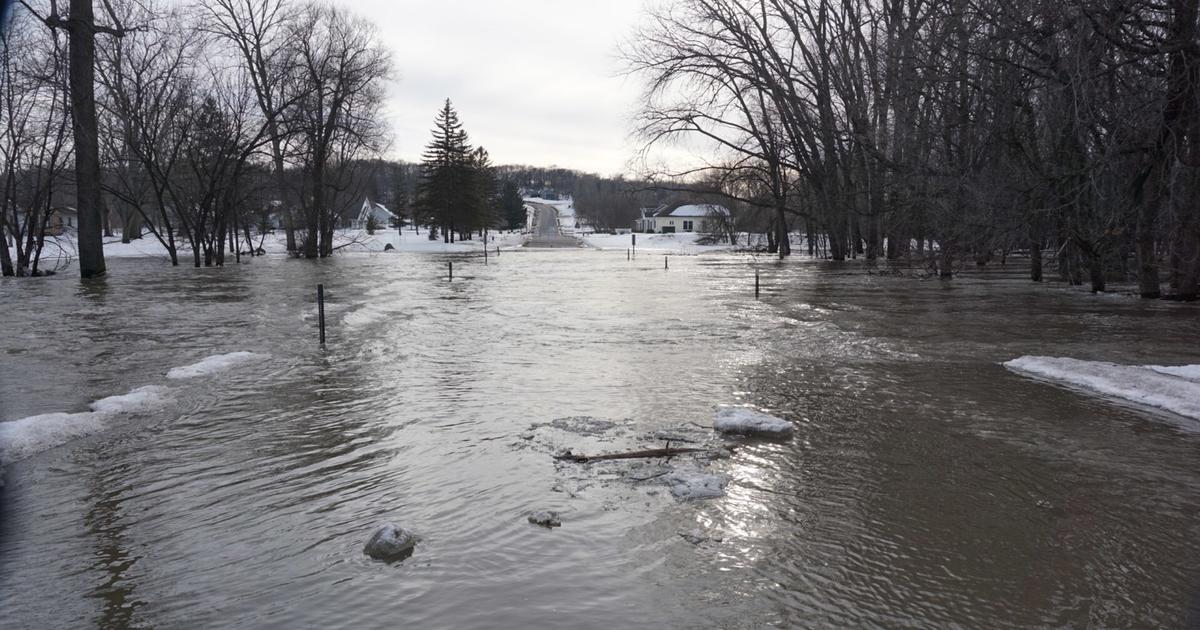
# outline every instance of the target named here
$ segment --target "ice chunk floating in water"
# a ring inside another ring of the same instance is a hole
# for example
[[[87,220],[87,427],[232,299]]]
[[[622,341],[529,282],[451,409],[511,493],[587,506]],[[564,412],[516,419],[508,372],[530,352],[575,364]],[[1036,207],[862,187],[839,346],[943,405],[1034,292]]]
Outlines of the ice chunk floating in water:
[[[207,375],[222,371],[243,363],[265,359],[268,355],[244,351],[229,353],[211,356],[191,365],[173,368],[166,374],[167,378],[174,379],[190,378]]]
[[[793,428],[792,422],[747,408],[739,407],[720,407],[717,412],[714,426],[716,430],[727,433],[780,437],[785,437],[791,435]]]
[[[161,407],[167,401],[166,388],[155,386],[147,386],[133,390],[126,394],[104,398],[91,403],[91,412],[42,414],[8,422],[0,422],[0,464],[12,463],[79,438],[102,431],[108,418],[121,414],[143,413]]]
[[[159,386],[145,386],[133,390],[126,394],[107,397],[93,402],[89,407],[95,412],[104,414],[127,413],[137,413],[151,410],[160,407],[165,401],[167,388]]]
[[[711,474],[698,471],[678,470],[665,475],[664,481],[669,487],[671,494],[675,497],[682,500],[704,499],[720,497],[724,495],[724,489],[729,481],[729,476],[722,474]]]
[[[1158,366],[1133,366],[1068,358],[1036,356],[1025,356],[1002,363],[1005,367],[1020,374],[1043,378],[1056,383],[1074,386],[1100,394],[1168,411],[1195,420],[1200,420],[1200,382],[1194,380],[1200,373],[1200,366],[1196,365],[1170,367]]]

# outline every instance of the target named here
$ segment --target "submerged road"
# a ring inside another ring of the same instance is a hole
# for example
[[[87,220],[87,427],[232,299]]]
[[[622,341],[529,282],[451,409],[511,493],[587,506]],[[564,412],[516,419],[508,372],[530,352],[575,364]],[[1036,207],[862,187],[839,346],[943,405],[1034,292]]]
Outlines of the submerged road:
[[[526,241],[525,246],[537,248],[555,248],[578,247],[579,243],[577,239],[563,235],[559,227],[557,211],[552,205],[530,202],[529,205],[534,208],[536,212],[533,233]]]

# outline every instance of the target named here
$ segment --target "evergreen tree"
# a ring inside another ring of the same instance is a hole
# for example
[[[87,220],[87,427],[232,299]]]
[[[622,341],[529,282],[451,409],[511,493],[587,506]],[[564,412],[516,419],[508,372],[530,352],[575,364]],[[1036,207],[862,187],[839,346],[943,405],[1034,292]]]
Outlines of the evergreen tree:
[[[473,227],[481,231],[499,223],[499,207],[497,195],[497,183],[495,174],[488,152],[482,147],[478,147],[471,155],[472,200],[473,216]]]
[[[440,225],[444,242],[452,242],[457,231],[468,227],[463,223],[471,214],[470,166],[468,138],[449,99],[445,103],[436,118],[432,141],[428,144],[422,158],[421,178],[418,183],[415,210],[431,225]]]
[[[513,230],[522,228],[526,221],[526,213],[523,200],[515,183],[511,181],[506,181],[503,186],[501,197],[501,206],[503,216],[507,229]]]

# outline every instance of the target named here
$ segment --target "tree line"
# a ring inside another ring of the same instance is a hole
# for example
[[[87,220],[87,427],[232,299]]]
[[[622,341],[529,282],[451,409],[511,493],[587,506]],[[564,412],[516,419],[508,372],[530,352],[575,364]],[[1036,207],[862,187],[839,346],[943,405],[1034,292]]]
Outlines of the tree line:
[[[74,202],[79,214],[78,253],[84,278],[104,273],[101,237],[111,215],[119,216],[124,240],[147,232],[160,242],[175,265],[185,244],[195,266],[224,264],[225,256],[257,251],[250,230],[267,205],[283,217],[289,251],[311,259],[332,254],[334,227],[361,189],[364,159],[382,151],[388,137],[379,112],[392,63],[371,22],[326,3],[306,0],[209,0],[187,4],[154,0],[105,0],[103,15],[93,15],[91,0],[71,0],[69,7],[56,2],[21,2],[3,31],[0,66],[5,94],[0,106],[1,241],[14,240],[15,261],[8,247],[0,247],[3,275],[35,274],[52,208]]]
[[[821,245],[835,261],[861,255],[869,260],[924,256],[947,278],[965,261],[983,263],[997,252],[1028,251],[1033,281],[1042,280],[1044,259],[1053,258],[1063,279],[1104,291],[1108,277],[1136,279],[1142,297],[1162,297],[1164,277],[1172,297],[1195,299],[1200,273],[1200,48],[1195,0],[675,0],[657,9],[623,52],[630,68],[648,82],[636,126],[648,149],[680,141],[708,158],[695,166],[651,172],[655,178],[703,180],[726,196],[772,213],[771,249],[783,257],[790,253],[789,231],[806,232],[810,255]]]

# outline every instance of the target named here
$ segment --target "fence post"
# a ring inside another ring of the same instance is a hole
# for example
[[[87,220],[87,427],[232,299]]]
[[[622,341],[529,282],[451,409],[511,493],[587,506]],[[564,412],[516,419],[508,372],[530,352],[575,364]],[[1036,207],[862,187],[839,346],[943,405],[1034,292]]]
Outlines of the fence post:
[[[324,297],[324,291],[323,284],[318,283],[317,288],[318,316],[319,326],[319,341],[322,346],[326,344],[326,329],[325,320]]]

